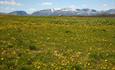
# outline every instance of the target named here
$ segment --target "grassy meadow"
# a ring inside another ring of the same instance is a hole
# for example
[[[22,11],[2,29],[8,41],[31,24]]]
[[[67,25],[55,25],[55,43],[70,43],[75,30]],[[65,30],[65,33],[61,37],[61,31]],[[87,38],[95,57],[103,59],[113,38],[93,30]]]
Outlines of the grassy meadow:
[[[66,17],[62,16],[58,17],[53,16],[47,17],[24,16],[14,16],[0,15],[0,70],[115,70],[115,18],[113,17]]]

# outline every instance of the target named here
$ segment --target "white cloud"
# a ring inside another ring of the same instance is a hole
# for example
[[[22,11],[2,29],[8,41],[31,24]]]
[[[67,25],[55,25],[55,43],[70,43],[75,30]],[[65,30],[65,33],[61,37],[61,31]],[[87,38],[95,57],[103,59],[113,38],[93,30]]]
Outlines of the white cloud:
[[[78,7],[75,5],[70,5],[69,8],[76,9]]]
[[[107,4],[103,4],[103,7],[107,7],[109,5]]]
[[[21,6],[23,4],[18,3],[14,0],[9,1],[5,0],[6,1],[0,1],[0,5],[8,5],[17,6]]]
[[[51,2],[43,2],[42,5],[45,6],[50,6],[54,4]]]

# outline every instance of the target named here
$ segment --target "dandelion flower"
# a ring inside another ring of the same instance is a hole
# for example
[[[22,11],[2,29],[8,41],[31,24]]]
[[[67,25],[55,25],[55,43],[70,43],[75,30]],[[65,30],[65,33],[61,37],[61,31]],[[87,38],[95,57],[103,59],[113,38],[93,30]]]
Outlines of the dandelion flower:
[[[1,60],[4,60],[4,58],[1,58]]]

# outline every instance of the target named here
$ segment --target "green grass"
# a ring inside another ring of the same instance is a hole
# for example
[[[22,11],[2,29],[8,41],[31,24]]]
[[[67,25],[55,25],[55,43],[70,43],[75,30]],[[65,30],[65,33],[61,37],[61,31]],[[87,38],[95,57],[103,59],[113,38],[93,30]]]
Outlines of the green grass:
[[[16,16],[5,16],[1,15],[0,18],[0,70],[115,70],[115,18],[107,17],[38,17],[30,16],[26,17]]]

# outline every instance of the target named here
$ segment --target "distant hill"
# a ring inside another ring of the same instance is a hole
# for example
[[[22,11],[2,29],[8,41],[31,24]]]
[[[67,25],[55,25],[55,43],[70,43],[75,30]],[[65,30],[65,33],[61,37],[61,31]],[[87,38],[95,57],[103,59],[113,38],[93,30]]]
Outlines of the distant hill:
[[[14,11],[7,14],[14,15],[25,16],[29,15],[24,11]]]
[[[106,11],[108,14],[115,14],[115,9],[110,9]]]
[[[4,15],[8,13],[6,13],[0,12],[0,15]]]

